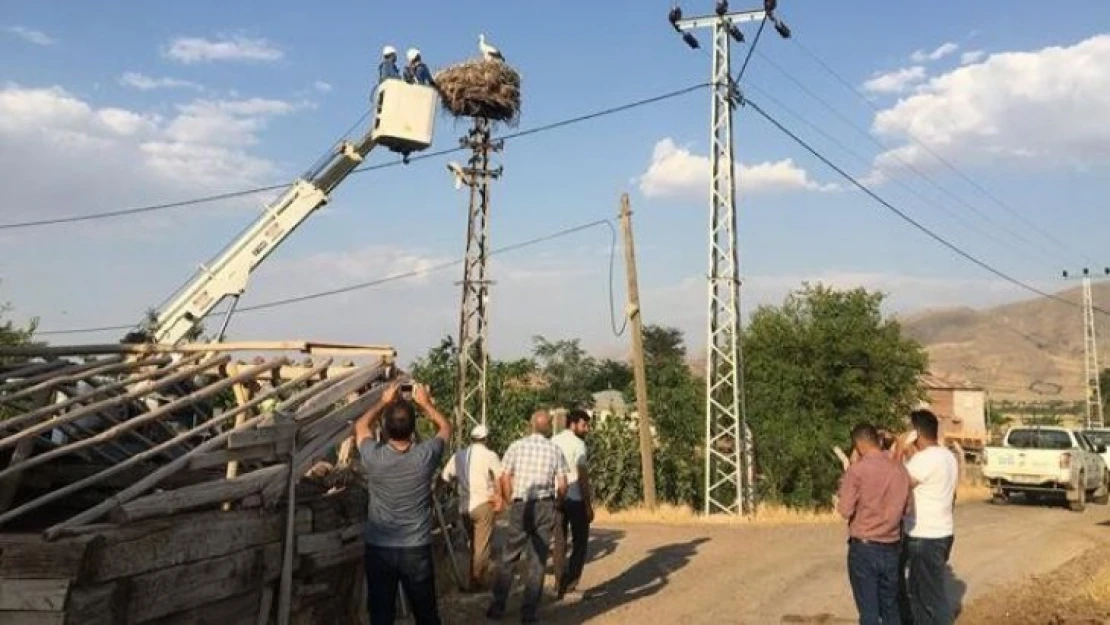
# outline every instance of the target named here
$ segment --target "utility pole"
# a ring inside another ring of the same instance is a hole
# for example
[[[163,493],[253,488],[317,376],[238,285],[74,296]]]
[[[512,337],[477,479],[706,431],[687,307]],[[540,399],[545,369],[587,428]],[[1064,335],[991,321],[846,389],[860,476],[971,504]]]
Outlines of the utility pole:
[[[765,0],[763,9],[730,12],[727,0],[717,0],[714,14],[683,19],[680,7],[672,8],[667,19],[689,47],[696,49],[700,45],[690,31],[707,27],[712,30],[711,77],[710,163],[711,175],[708,239],[709,262],[708,281],[704,480],[704,514],[754,514],[753,441],[743,408],[742,356],[739,343],[740,317],[740,281],[735,202],[734,157],[732,119],[733,107],[741,101],[739,90],[731,75],[731,41],[744,42],[744,36],[737,25],[755,21],[771,21],[781,37],[789,37],[791,31],[774,14],[776,0]]]
[[[1085,386],[1085,428],[1099,428],[1104,427],[1103,406],[1099,381],[1100,373],[1098,359],[1092,288],[1092,277],[1088,268],[1083,268],[1081,273],[1083,293],[1084,358]],[[1106,267],[1100,279],[1110,279],[1110,267]],[[1062,276],[1066,279],[1071,277],[1068,272],[1064,271]]]
[[[654,442],[649,412],[642,329],[642,320],[638,287],[638,277],[636,265],[629,196],[626,192],[622,195],[619,217],[622,232],[627,279],[628,301],[627,315],[631,322],[631,333],[633,353],[633,367],[635,383],[644,502],[648,509],[654,510],[657,504],[656,499],[653,452]]]
[[[456,442],[465,440],[465,432],[472,426],[486,423],[487,403],[488,329],[489,296],[488,261],[490,251],[488,242],[489,196],[490,181],[501,177],[502,168],[490,169],[490,154],[502,150],[503,141],[491,141],[491,123],[489,119],[475,118],[472,129],[460,141],[460,146],[471,150],[468,166],[462,173],[470,192],[464,274],[462,282],[462,302],[460,310],[459,350],[456,393],[457,403],[455,431]]]

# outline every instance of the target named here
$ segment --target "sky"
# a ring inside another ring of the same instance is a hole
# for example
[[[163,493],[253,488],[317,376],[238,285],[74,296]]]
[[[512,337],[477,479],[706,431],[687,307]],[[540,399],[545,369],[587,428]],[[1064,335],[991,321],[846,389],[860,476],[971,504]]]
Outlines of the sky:
[[[251,3],[50,3],[10,0],[0,10],[0,224],[107,211],[293,181],[366,110],[381,46],[419,47],[432,70],[474,56],[482,32],[523,76],[522,130],[651,97],[709,80],[709,55],[687,48],[665,21],[669,3],[616,0],[600,3],[444,3],[417,19],[403,3],[330,2],[327,9],[275,0],[263,11]],[[1046,20],[1042,3],[1020,0],[977,3],[783,2],[778,11],[794,32],[790,41],[765,32],[741,82],[746,96],[901,211],[1001,272],[1046,291],[1062,290],[1061,269],[1110,264],[1101,252],[1110,223],[1104,200],[1110,190],[1110,31],[1110,4],[1092,0],[1068,4]],[[490,243],[498,248],[616,215],[622,192],[631,196],[644,321],[682,328],[694,354],[705,345],[709,92],[703,89],[659,103],[506,142],[491,197]],[[744,310],[776,304],[805,281],[882,290],[891,313],[955,306],[981,307],[1028,297],[1029,293],[974,265],[892,215],[749,109],[739,108],[734,119],[739,188],[738,216]],[[0,230],[0,298],[18,323],[37,316],[43,331],[129,324],[163,301],[254,220],[273,194],[263,194],[142,215],[35,228]],[[463,256],[467,194],[454,188],[442,157],[354,175],[250,279],[244,306],[433,267]],[[492,258],[491,343],[497,358],[527,353],[533,336],[577,338],[598,355],[625,354],[628,338],[613,336],[609,313],[624,311],[624,276],[619,247],[610,289],[611,230],[603,225]],[[356,292],[237,316],[231,322],[228,339],[304,339],[393,344],[406,362],[458,329],[460,266]],[[468,124],[440,116],[434,149],[453,147]],[[54,342],[118,341],[120,331],[42,336]],[[687,15],[712,11],[711,1],[681,3]],[[383,149],[369,155],[371,165],[396,159]],[[748,47],[733,46],[736,69]]]

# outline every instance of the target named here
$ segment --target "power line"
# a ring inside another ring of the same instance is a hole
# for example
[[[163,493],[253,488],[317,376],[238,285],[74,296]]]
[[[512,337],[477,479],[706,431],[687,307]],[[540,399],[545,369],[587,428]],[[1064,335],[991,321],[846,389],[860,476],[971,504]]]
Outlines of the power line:
[[[0,230],[9,230],[72,223],[162,211],[230,199],[287,188],[287,183],[228,192],[180,201],[149,205],[104,212],[21,222],[0,223]],[[505,134],[495,140],[511,140],[564,127],[646,106],[682,96],[708,86],[706,83],[698,83],[687,87],[658,95],[532,128]],[[409,162],[434,158],[458,152],[465,148],[457,147],[414,155],[409,158]],[[355,168],[351,173],[363,173],[398,166],[404,163],[401,158],[389,162]]]
[[[904,221],[957,255],[1002,279],[1018,287],[1049,299],[1075,307],[1076,304],[1058,296],[1044,291],[1014,277],[982,260],[941,236],[880,196],[866,185],[837,165],[788,128],[750,99],[745,98],[744,104],[749,107],[798,144],[865,194]]]
[[[236,313],[242,313],[264,310],[347,293],[374,287],[447,269],[462,264],[463,259],[455,259],[419,269],[393,274],[372,280],[298,296],[285,298],[237,308]],[[613,225],[607,218],[582,224],[492,250],[490,256],[514,251],[563,237],[605,224],[611,229]],[[105,331],[131,330],[135,327],[134,323],[109,326],[57,330],[37,331],[35,335],[53,335],[80,334]],[[610,314],[615,318],[612,305],[612,269],[615,246],[615,230],[610,230],[613,235],[610,252]]]
[[[1076,253],[1075,248],[1064,243],[1045,229],[1034,222],[995,195],[948,159],[939,154],[928,145],[911,132],[907,132],[907,136],[916,144],[988,199],[1008,213],[1020,220],[1027,226],[1068,254]],[[792,39],[799,49],[844,87],[855,95],[875,113],[879,113],[880,109],[864,94],[860,92],[858,88],[836,71],[826,62],[796,39]],[[1091,263],[1095,262],[1091,257],[1081,251],[1077,253]]]
[[[917,176],[939,192],[968,209],[991,227],[1004,231],[1026,246],[1035,249],[1051,262],[1058,262],[1055,255],[1007,225],[998,222],[984,211],[953,192],[921,169],[896,153],[890,151],[890,148],[833,106],[824,98],[808,87],[775,61],[760,52],[760,58],[806,94],[852,129],[859,135],[888,154],[904,168]],[[972,230],[997,242],[1004,247],[1014,247],[1004,243],[994,235],[989,234],[966,221],[960,214],[945,208],[944,210]],[[879,110],[868,101],[876,112]],[[932,202],[927,202],[931,205],[938,206]]]

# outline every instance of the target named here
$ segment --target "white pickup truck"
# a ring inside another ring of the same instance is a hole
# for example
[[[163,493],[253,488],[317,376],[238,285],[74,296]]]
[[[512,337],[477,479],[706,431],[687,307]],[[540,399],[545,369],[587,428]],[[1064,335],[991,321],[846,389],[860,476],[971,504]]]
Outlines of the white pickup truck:
[[[1082,430],[1082,434],[1093,444],[1097,446],[1110,447],[1110,428],[1093,428]],[[1103,450],[1100,454],[1108,466],[1110,466],[1110,451]]]
[[[1100,455],[1106,451],[1105,445],[1093,443],[1080,432],[1068,428],[1043,426],[1012,427],[1004,437],[1002,446],[988,446],[985,450],[985,463],[983,474],[989,481],[995,503],[1004,503],[1014,494],[1019,494],[1030,500],[1053,499],[1065,499],[1072,510],[1083,511],[1088,501],[1098,504],[1106,504],[1110,499],[1110,488],[1107,465]]]

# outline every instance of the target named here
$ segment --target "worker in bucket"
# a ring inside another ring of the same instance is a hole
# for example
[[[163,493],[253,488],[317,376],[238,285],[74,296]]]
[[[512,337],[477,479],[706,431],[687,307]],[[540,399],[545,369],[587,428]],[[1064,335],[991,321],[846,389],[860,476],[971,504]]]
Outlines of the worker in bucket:
[[[397,79],[401,78],[400,72],[397,65],[397,51],[393,46],[387,45],[382,49],[382,60],[379,66],[379,81],[383,82],[390,79]]]
[[[406,56],[408,63],[405,68],[404,73],[405,82],[428,86],[435,87],[435,85],[430,71],[422,59],[420,50],[415,48],[411,48],[407,51]]]

